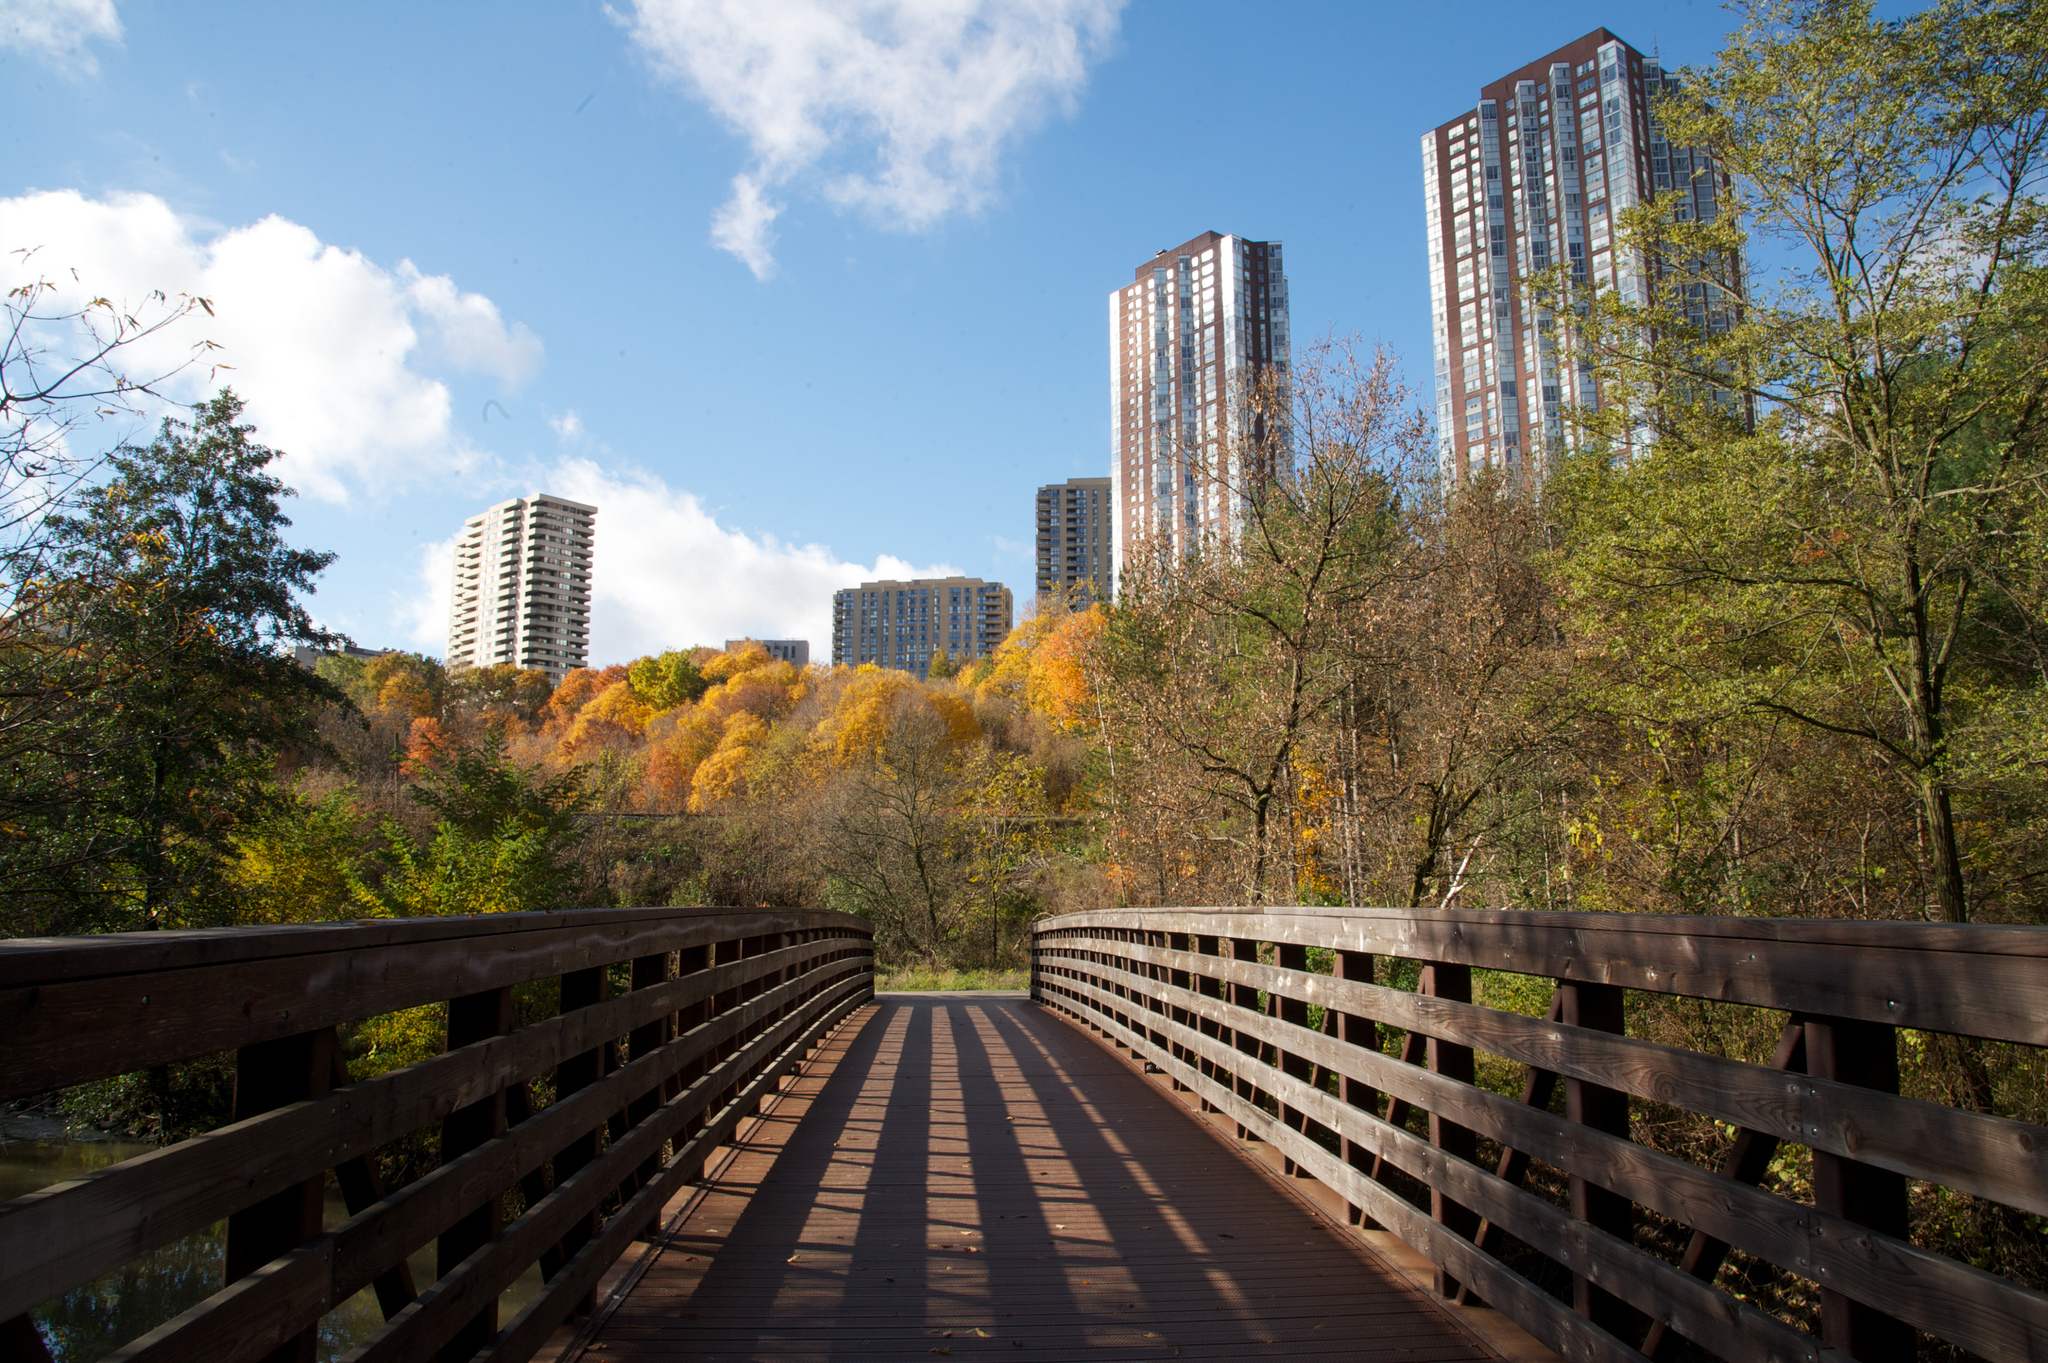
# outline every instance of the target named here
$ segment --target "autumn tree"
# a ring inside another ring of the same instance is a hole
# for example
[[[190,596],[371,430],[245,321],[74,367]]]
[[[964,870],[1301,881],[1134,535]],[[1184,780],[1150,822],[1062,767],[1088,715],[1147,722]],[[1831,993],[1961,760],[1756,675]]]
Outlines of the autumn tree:
[[[1296,368],[1290,384],[1271,382],[1247,398],[1263,411],[1263,425],[1291,431],[1292,448],[1284,464],[1225,492],[1243,507],[1235,535],[1216,532],[1183,557],[1168,553],[1164,542],[1134,547],[1099,647],[1107,716],[1119,749],[1119,816],[1124,846],[1141,849],[1148,840],[1161,891],[1167,891],[1166,861],[1214,865],[1219,890],[1250,903],[1287,902],[1297,887],[1275,871],[1288,861],[1276,822],[1293,788],[1304,741],[1353,693],[1358,666],[1356,616],[1371,612],[1407,568],[1400,533],[1399,480],[1429,449],[1428,425],[1395,378],[1393,358],[1383,352],[1363,361],[1345,347],[1325,345]],[[1264,448],[1241,450],[1228,466],[1259,470]],[[1172,828],[1187,830],[1188,846],[1163,848],[1157,836]]]
[[[1453,493],[1435,478],[1411,479],[1400,500],[1401,571],[1372,603],[1350,616],[1351,684],[1328,722],[1305,748],[1333,793],[1319,820],[1331,830],[1320,851],[1348,903],[1489,907],[1550,905],[1528,860],[1543,861],[1558,833],[1543,809],[1562,779],[1557,760],[1571,741],[1575,716],[1563,693],[1570,663],[1547,573],[1544,521],[1533,488],[1509,474],[1478,478]]]

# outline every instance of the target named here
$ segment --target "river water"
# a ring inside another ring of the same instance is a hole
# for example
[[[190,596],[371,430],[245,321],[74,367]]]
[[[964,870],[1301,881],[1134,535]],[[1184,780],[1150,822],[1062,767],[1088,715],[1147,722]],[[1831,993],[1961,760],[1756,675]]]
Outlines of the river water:
[[[91,1363],[210,1296],[222,1287],[225,1221],[154,1252],[37,1309],[34,1314],[57,1363]],[[0,1119],[0,1203],[153,1150],[150,1144],[116,1138],[81,1140],[67,1135],[60,1123],[37,1116],[9,1115]],[[365,1289],[320,1322],[320,1363],[332,1363],[381,1326],[382,1317],[373,1293]],[[500,1323],[505,1323],[541,1290],[537,1267],[520,1279],[500,1298]],[[423,1289],[434,1279],[434,1253],[431,1244],[410,1257],[416,1284]],[[347,1219],[346,1207],[330,1177],[324,1220],[330,1228]]]

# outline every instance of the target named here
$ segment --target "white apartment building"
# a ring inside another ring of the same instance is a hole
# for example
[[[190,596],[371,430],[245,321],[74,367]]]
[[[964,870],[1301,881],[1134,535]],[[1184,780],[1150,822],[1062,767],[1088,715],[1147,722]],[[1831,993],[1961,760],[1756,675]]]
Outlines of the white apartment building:
[[[1729,181],[1704,153],[1667,144],[1655,105],[1677,79],[1602,28],[1482,88],[1477,107],[1422,136],[1440,466],[1447,481],[1460,485],[1486,467],[1517,468],[1541,479],[1548,454],[1570,437],[1562,414],[1573,405],[1597,408],[1601,400],[1588,357],[1574,349],[1570,327],[1525,286],[1527,278],[1563,266],[1572,284],[1619,290],[1633,301],[1647,301],[1650,266],[1618,247],[1615,219],[1652,195],[1685,194],[1680,213],[1711,221]],[[1719,328],[1732,316],[1733,296],[1709,284],[1694,306],[1696,325]]]
[[[587,662],[595,507],[543,494],[505,501],[466,521],[456,549],[447,661],[450,668],[490,666],[505,663],[545,671],[554,683]]]
[[[1280,244],[1208,232],[1137,267],[1133,281],[1109,295],[1112,428],[1113,580],[1120,583],[1134,546],[1162,537],[1168,553],[1190,553],[1206,535],[1235,536],[1253,479],[1268,475],[1285,449],[1285,430],[1266,431],[1264,421],[1245,409],[1240,398],[1266,374],[1285,384],[1289,367],[1288,291]]]

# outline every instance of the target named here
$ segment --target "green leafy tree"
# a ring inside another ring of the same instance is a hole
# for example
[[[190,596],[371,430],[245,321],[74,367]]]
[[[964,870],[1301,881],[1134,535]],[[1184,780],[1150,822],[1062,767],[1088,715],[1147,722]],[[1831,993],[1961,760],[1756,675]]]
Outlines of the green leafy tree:
[[[428,769],[408,793],[412,799],[434,813],[438,821],[422,847],[395,825],[387,827],[386,873],[375,887],[359,878],[355,898],[368,911],[402,915],[496,912],[568,908],[577,868],[571,854],[587,833],[581,816],[592,804],[582,767],[550,775],[510,760],[502,733],[492,728],[476,746],[460,749]]]
[[[1901,20],[1879,20],[1868,3],[1754,4],[1716,63],[1659,111],[1670,140],[1709,149],[1734,183],[1709,221],[1690,214],[1691,196],[1661,195],[1631,217],[1627,245],[1658,266],[1648,302],[1605,296],[1591,321],[1605,337],[1600,373],[1609,409],[1590,423],[1610,451],[1638,432],[1629,453],[1585,456],[1556,484],[1579,632],[1607,662],[1601,704],[1684,724],[1752,714],[1849,742],[1911,793],[1925,841],[1931,912],[1953,922],[1974,917],[1959,803],[1974,802],[1980,821],[2001,822],[1992,776],[2039,788],[2043,725],[2048,639],[2042,611],[2048,465],[2041,440],[2048,389],[2048,224],[2040,191],[2048,137],[2048,28],[2033,5],[1952,0]],[[1708,285],[1744,285],[1739,311],[1715,319],[1697,306]],[[1746,285],[1725,275],[1741,251],[1775,264]]]
[[[225,392],[194,408],[191,421],[168,417],[149,445],[120,447],[107,458],[105,480],[70,497],[65,513],[49,520],[49,570],[18,598],[16,627],[31,637],[6,659],[30,692],[53,677],[76,684],[59,707],[44,704],[16,713],[18,752],[0,787],[0,892],[15,930],[71,931],[213,922],[228,917],[221,880],[237,831],[275,807],[268,781],[280,746],[310,737],[315,707],[338,696],[333,686],[291,662],[291,644],[331,645],[334,637],[314,624],[301,601],[333,556],[287,545],[282,501],[291,491],[267,471],[277,453],[254,442],[237,397]]]
[[[655,711],[663,711],[694,702],[702,696],[711,684],[699,668],[692,650],[672,650],[659,655],[641,658],[628,667],[628,681],[635,696]]]

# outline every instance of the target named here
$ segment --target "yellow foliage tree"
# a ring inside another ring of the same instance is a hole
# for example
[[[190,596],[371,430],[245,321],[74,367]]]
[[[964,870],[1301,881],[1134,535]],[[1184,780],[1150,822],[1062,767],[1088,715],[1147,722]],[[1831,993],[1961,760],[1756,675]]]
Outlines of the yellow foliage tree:
[[[1100,605],[1083,611],[1056,617],[1029,651],[1024,697],[1026,704],[1064,728],[1076,728],[1095,719],[1095,698],[1087,665],[1087,657],[1103,630],[1107,617]]]
[[[769,726],[758,717],[746,711],[740,711],[727,718],[718,748],[696,767],[688,804],[692,813],[704,813],[725,804],[743,800],[750,793],[749,768],[769,738]]]
[[[560,752],[567,757],[575,757],[579,752],[620,742],[631,742],[640,738],[652,713],[647,704],[640,699],[629,682],[620,679],[601,691],[577,711],[560,743]]]

